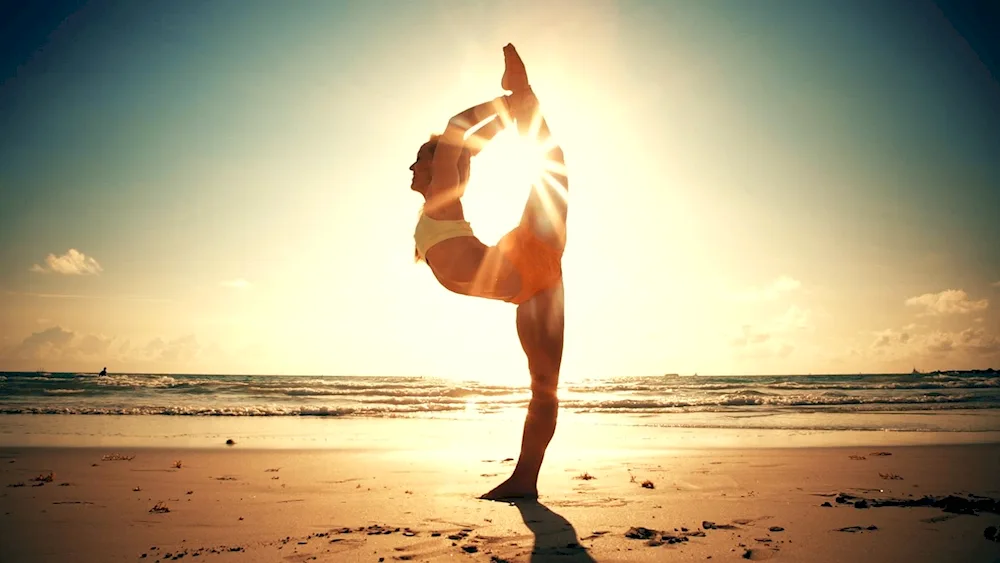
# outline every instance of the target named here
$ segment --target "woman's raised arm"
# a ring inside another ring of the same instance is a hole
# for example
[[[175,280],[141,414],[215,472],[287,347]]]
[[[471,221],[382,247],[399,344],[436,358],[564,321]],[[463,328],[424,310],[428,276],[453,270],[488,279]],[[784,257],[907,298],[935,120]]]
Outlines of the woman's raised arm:
[[[489,118],[497,115],[501,112],[509,112],[504,96],[492,100],[469,108],[457,114],[451,118],[435,149],[432,167],[431,191],[439,192],[443,190],[452,190],[459,186],[459,178],[457,164],[463,149],[466,145],[465,135],[468,130]],[[481,129],[488,129],[485,133],[490,133],[491,138],[499,130],[489,124]],[[485,137],[477,132],[475,144]],[[473,148],[472,152],[479,152],[481,145],[478,150]]]

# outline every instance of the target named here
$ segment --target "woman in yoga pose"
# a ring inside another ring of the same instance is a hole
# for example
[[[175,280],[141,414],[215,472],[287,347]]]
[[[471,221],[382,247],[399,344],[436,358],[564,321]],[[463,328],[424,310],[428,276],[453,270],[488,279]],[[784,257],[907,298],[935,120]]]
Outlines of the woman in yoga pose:
[[[564,308],[561,260],[565,246],[568,182],[561,148],[552,142],[550,131],[540,113],[538,102],[530,87],[524,66],[513,45],[504,46],[505,68],[501,86],[512,94],[469,108],[450,119],[445,132],[422,145],[414,163],[412,188],[426,199],[414,234],[417,258],[425,261],[442,286],[459,294],[506,301],[517,305],[516,326],[531,377],[531,396],[523,432],[520,455],[512,476],[480,498],[493,500],[537,497],[537,481],[544,454],[555,430],[558,407],[557,388],[563,348]],[[463,214],[461,198],[469,178],[471,158],[514,118],[522,135],[534,134],[550,166],[533,185],[519,224],[494,246],[487,246],[474,235]],[[476,125],[482,125],[465,139],[467,132]]]

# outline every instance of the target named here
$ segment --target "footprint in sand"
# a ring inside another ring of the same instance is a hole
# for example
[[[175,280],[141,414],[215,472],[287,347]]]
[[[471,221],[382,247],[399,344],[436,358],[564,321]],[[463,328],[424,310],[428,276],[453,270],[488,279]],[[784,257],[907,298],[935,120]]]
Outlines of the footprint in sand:
[[[748,548],[744,553],[742,557],[745,559],[758,561],[770,559],[776,555],[776,551],[772,549],[760,548]]]

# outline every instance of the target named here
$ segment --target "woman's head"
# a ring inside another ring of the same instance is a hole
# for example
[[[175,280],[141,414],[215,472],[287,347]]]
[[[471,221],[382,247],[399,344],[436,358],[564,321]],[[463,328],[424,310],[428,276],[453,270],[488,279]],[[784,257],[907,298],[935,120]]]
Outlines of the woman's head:
[[[411,189],[425,195],[431,181],[433,157],[440,140],[440,135],[431,135],[430,139],[422,145],[418,151],[416,160],[409,168],[413,173]],[[464,185],[469,181],[471,154],[469,150],[463,147],[458,162],[459,182]]]

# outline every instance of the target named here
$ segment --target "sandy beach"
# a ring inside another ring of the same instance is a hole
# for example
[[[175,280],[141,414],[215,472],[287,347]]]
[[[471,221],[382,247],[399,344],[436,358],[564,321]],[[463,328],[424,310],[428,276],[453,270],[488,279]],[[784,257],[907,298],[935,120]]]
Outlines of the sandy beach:
[[[0,448],[0,560],[16,562],[81,561],[87,562],[188,560],[273,562],[278,561],[677,561],[727,560],[842,561],[1000,561],[1000,544],[988,528],[998,526],[1000,444],[986,443],[902,445],[901,437],[871,432],[840,448],[800,439],[794,447],[775,447],[788,432],[751,432],[722,442],[711,428],[685,430],[685,440],[647,428],[575,425],[570,417],[542,469],[539,502],[490,502],[476,499],[510,472],[516,454],[517,424],[506,424],[491,436],[480,423],[456,420],[337,421],[325,426],[328,433],[345,435],[332,446],[303,447],[303,439],[284,448],[247,434],[229,446],[215,436],[183,448],[166,438],[136,448],[123,438],[77,447],[25,444]],[[368,444],[352,443],[347,435],[362,436]],[[732,447],[742,441],[756,447]]]
[[[17,2],[0,13],[0,302],[0,563],[438,563],[800,562],[805,563],[1000,563],[1000,134],[1000,0],[897,2],[699,0],[377,1],[54,1]]]

